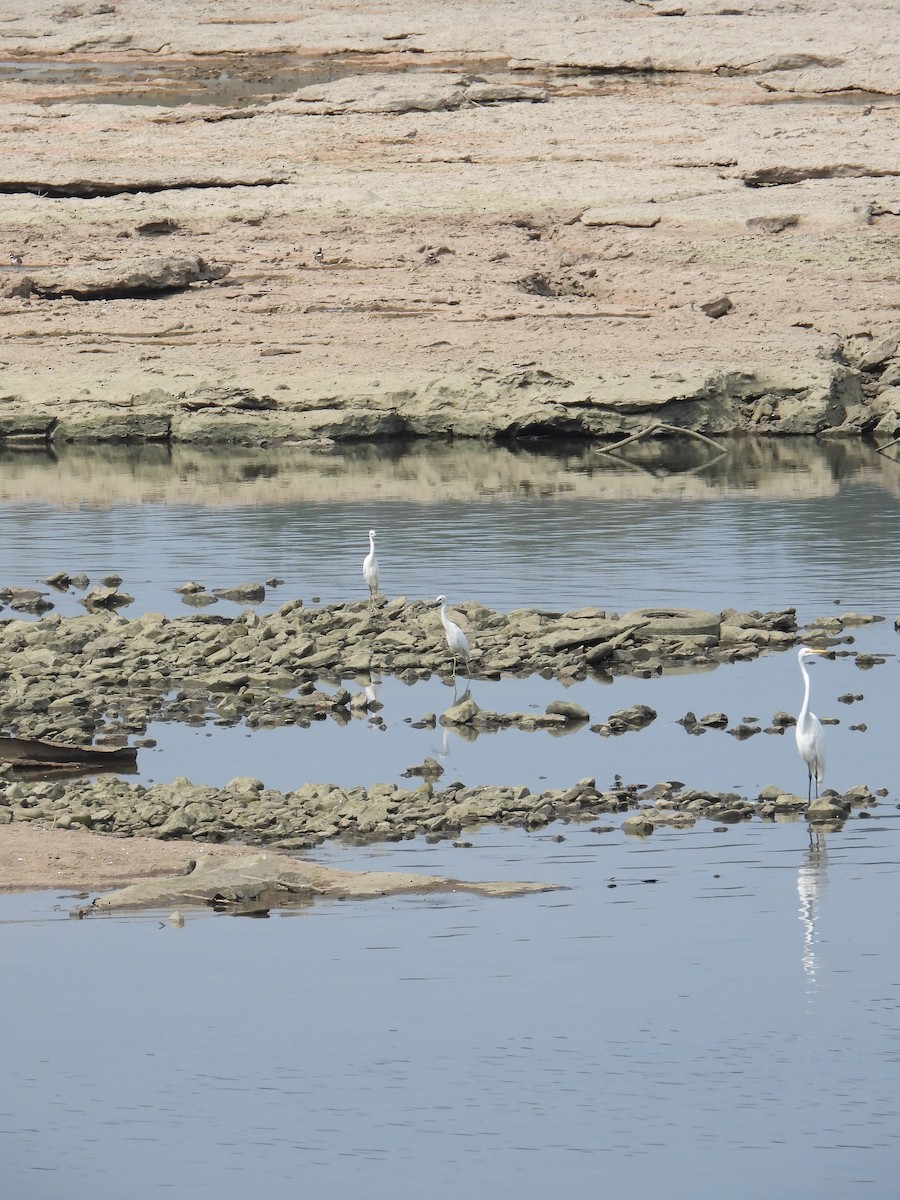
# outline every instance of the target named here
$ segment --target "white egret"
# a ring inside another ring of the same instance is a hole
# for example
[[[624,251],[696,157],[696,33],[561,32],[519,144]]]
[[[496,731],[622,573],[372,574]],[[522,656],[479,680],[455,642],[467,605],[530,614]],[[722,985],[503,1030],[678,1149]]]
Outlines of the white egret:
[[[375,554],[374,542],[376,535],[375,530],[370,530],[368,535],[370,546],[370,550],[363,562],[362,572],[365,581],[370,591],[370,600],[374,601],[378,591],[380,575],[378,563]]]
[[[825,779],[825,748],[823,728],[817,716],[809,710],[810,690],[810,679],[805,665],[807,661],[826,652],[801,645],[798,651],[798,662],[805,686],[802,706],[796,722],[795,734],[798,751],[808,770],[808,801],[812,798],[813,781],[815,778],[816,796],[818,799],[818,787]]]
[[[470,644],[463,630],[446,615],[446,604],[444,595],[439,595],[434,602],[440,605],[440,618],[445,631],[448,646],[453,657],[453,669],[455,677],[457,669],[457,660],[461,658],[467,665],[471,655]]]

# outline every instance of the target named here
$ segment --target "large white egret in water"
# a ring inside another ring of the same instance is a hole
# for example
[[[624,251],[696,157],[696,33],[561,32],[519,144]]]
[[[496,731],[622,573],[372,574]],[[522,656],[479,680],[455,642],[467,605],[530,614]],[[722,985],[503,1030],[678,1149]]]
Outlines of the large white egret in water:
[[[471,653],[469,641],[461,628],[447,616],[445,599],[444,595],[439,595],[435,602],[440,605],[440,618],[446,635],[447,643],[453,657],[453,670],[455,676],[457,669],[457,660],[461,659],[468,665]]]
[[[362,570],[364,579],[370,591],[370,599],[374,600],[378,591],[380,575],[378,563],[376,558],[374,545],[376,534],[374,530],[370,530],[368,535],[370,546],[370,550],[363,562]]]
[[[813,781],[815,779],[815,793],[818,798],[818,786],[825,781],[825,745],[823,728],[817,716],[809,710],[810,690],[810,679],[805,665],[808,660],[827,652],[802,645],[798,651],[798,662],[804,681],[804,694],[802,706],[796,722],[795,734],[798,751],[808,770],[808,800],[812,799]]]

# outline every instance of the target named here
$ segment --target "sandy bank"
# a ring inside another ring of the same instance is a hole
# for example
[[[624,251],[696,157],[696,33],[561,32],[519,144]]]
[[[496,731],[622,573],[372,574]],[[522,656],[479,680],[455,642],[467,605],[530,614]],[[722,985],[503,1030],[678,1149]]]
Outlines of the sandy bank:
[[[548,431],[612,438],[658,418],[706,432],[875,432],[883,440],[900,430],[896,263],[900,226],[900,178],[894,164],[898,64],[896,6],[873,0],[854,5],[852,46],[842,17],[803,0],[786,13],[764,3],[722,13],[706,3],[505,5],[425,4],[412,17],[391,5],[189,7],[135,0],[129,5],[0,7],[0,131],[2,208],[0,438],[261,443],[415,435],[501,437]]]

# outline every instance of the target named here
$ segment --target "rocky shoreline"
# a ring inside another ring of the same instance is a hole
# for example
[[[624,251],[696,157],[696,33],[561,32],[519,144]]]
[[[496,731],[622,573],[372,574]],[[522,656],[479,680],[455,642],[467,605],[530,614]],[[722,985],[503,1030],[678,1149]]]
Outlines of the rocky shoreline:
[[[694,373],[633,372],[624,377],[552,373],[530,367],[504,371],[378,378],[350,375],[328,380],[246,379],[238,386],[196,383],[188,387],[163,381],[141,392],[123,380],[111,394],[62,396],[55,381],[23,382],[7,376],[9,390],[0,403],[0,445],[125,442],[197,445],[273,446],[385,441],[406,438],[467,438],[501,442],[538,436],[575,437],[615,443],[641,432],[672,437],[680,430],[722,437],[741,434],[796,436],[870,437],[878,445],[894,440],[900,432],[900,334],[884,338],[834,346],[831,361],[806,368],[743,369]]]
[[[116,606],[107,601],[80,618],[49,614],[36,623],[12,618],[0,622],[3,686],[0,719],[15,736],[118,745],[145,731],[150,720],[234,724],[243,721],[253,727],[304,726],[327,717],[344,723],[370,707],[365,685],[387,672],[411,683],[438,673],[449,677],[452,665],[434,602],[395,599],[313,606],[294,599],[266,616],[249,607],[234,618],[203,613],[171,619],[152,613],[129,619],[108,610]],[[622,615],[591,607],[560,614],[522,608],[506,615],[469,600],[453,609],[474,641],[469,669],[472,679],[537,674],[565,683],[588,677],[633,674],[647,677],[687,666],[748,660],[768,649],[784,649],[797,643],[797,622],[793,608],[770,613],[646,608]],[[870,619],[846,613],[808,626],[807,637],[836,638],[847,624]],[[451,710],[450,720],[459,725],[494,720],[471,705]],[[550,727],[582,719],[564,707],[544,715]],[[247,585],[257,599],[262,586]]]
[[[879,801],[864,784],[840,794],[831,790],[811,802],[776,785],[765,787],[757,798],[685,788],[680,785],[624,785],[598,790],[595,779],[582,779],[569,788],[532,793],[526,786],[454,785],[439,790],[428,780],[412,791],[387,783],[355,788],[310,783],[285,793],[265,787],[261,780],[242,777],[219,789],[180,779],[171,784],[146,787],[115,779],[101,779],[89,785],[45,782],[30,785],[2,782],[0,789],[0,822],[27,822],[60,830],[90,830],[119,837],[150,836],[165,840],[186,838],[199,844],[233,843],[270,846],[281,851],[305,851],[333,839],[359,844],[423,837],[431,842],[449,838],[464,847],[463,836],[487,825],[538,830],[554,822],[582,822],[613,814],[628,814],[615,825],[594,826],[592,831],[602,835],[620,828],[625,834],[646,837],[662,826],[687,827],[706,819],[724,828],[754,818],[769,820],[805,817],[812,827],[837,829],[855,812],[868,817]]]
[[[296,600],[263,617],[250,609],[231,619],[202,614],[169,619],[153,613],[132,619],[104,614],[0,622],[4,690],[0,718],[17,736],[108,747],[139,746],[151,720],[261,728],[364,719],[377,726],[380,706],[369,685],[389,672],[411,683],[450,670],[449,658],[434,603],[379,600],[311,608]],[[724,823],[804,812],[810,821],[843,821],[853,807],[865,809],[878,802],[864,786],[812,804],[774,785],[754,799],[692,790],[679,785],[597,787],[589,778],[564,789],[532,793],[525,787],[437,785],[444,769],[430,758],[406,772],[423,780],[416,788],[377,783],[353,788],[309,782],[287,793],[268,788],[259,779],[241,778],[216,788],[182,779],[148,787],[117,778],[35,780],[7,765],[0,773],[0,821],[166,839],[267,844],[283,850],[306,849],[330,838],[377,842],[415,836],[459,838],[470,827],[490,823],[538,828],[557,820],[584,820],[608,813],[627,813],[622,829],[644,835],[661,823],[689,824],[702,817]],[[643,610],[619,616],[595,608],[560,614],[527,609],[503,615],[470,601],[453,609],[472,637],[471,677],[486,679],[537,673],[562,682],[616,675],[654,676],[672,670],[745,660],[796,645],[799,635],[793,609],[762,613]],[[440,723],[468,736],[501,726],[554,733],[584,727],[592,715],[566,699],[549,702],[544,713],[496,713],[479,708],[466,690],[443,714],[423,714],[419,727]],[[846,613],[810,622],[803,638],[853,657],[851,629],[878,618]],[[634,705],[590,726],[603,738],[650,725],[657,714],[646,705]],[[685,714],[682,723],[690,735],[728,724],[722,714]],[[776,712],[767,733],[782,734],[794,718]],[[761,731],[760,726],[737,725],[728,731],[739,739]]]

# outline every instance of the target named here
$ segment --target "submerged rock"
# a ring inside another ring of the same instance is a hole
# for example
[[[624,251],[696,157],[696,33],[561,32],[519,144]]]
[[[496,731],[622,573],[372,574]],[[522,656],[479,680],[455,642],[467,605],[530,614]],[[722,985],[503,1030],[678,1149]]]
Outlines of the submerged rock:
[[[223,912],[242,913],[311,902],[318,898],[374,898],[402,894],[464,891],[500,898],[554,890],[556,885],[530,882],[468,882],[453,878],[396,872],[351,872],[296,860],[280,854],[262,854],[258,856],[227,861],[201,857],[191,872],[167,878],[146,880],[101,896],[79,914],[149,908],[163,908],[175,903],[183,909],[211,907]]]

